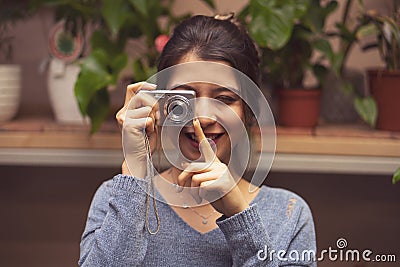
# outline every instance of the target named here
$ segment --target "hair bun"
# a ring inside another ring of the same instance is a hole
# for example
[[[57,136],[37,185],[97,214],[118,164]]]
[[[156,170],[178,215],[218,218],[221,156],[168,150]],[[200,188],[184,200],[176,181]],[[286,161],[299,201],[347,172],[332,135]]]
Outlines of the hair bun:
[[[214,16],[214,19],[221,20],[231,20],[233,19],[235,14],[233,13],[235,12],[231,12],[227,14],[218,14]]]

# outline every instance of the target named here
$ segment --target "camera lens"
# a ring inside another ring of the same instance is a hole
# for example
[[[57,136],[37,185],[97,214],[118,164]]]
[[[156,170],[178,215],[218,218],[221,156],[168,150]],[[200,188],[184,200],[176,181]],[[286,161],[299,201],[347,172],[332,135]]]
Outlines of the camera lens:
[[[190,104],[187,98],[183,97],[184,96],[175,95],[168,99],[167,104],[167,113],[168,119],[169,119],[175,123],[185,123],[187,119],[188,115],[190,115],[191,111]]]
[[[184,111],[183,107],[179,105],[176,105],[172,107],[171,110],[172,110],[171,112],[176,116],[181,116],[184,112]]]

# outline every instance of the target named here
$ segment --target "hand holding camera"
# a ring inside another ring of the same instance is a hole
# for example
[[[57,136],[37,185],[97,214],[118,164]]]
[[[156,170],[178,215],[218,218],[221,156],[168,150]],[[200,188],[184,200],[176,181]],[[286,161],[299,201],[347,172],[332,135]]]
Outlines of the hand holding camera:
[[[145,135],[147,135],[150,147],[150,152],[153,152],[155,148],[157,135],[156,130],[156,124],[160,126],[181,126],[190,125],[194,117],[194,104],[195,92],[187,90],[154,90],[157,86],[150,84],[141,82],[128,86],[125,103],[124,107],[118,112],[116,117],[118,122],[122,129],[122,133],[124,142],[124,152],[126,159],[130,161],[130,166],[135,166],[135,170],[128,170],[125,161],[123,165],[123,173],[142,178],[146,176],[146,169],[141,166],[146,166],[147,155],[148,151],[146,147]]]
[[[131,85],[128,86],[126,96],[125,103],[122,109],[117,113],[116,117],[122,131],[123,139],[125,143],[123,147],[126,159],[130,161],[130,166],[135,166],[133,170],[128,170],[127,167],[126,162],[123,163],[123,173],[132,175],[136,177],[143,178],[146,176],[146,169],[147,151],[145,139],[145,135],[147,135],[151,149],[155,149],[156,139],[155,125],[157,108],[157,101],[149,95],[144,93],[140,93],[139,89],[151,90],[155,90],[155,85],[142,82]]]

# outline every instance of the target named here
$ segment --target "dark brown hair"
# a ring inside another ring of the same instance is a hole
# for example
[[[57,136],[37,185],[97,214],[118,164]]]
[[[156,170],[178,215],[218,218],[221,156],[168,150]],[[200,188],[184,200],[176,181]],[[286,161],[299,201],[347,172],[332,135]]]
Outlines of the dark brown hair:
[[[247,75],[252,81],[258,85],[260,81],[260,70],[259,66],[260,62],[258,51],[253,41],[243,26],[230,17],[223,19],[201,15],[198,15],[187,19],[180,23],[175,29],[170,39],[165,46],[159,58],[158,67],[158,72],[176,64],[185,56],[190,53],[194,53],[198,57],[203,60],[214,60],[227,62],[234,68]]]

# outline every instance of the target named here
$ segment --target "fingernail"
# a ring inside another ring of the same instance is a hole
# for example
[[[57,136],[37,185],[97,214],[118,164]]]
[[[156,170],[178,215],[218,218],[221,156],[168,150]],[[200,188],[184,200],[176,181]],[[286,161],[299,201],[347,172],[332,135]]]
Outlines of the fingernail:
[[[144,85],[154,88],[158,87],[157,86],[156,84],[152,84],[152,83],[145,82]]]
[[[181,193],[182,192],[184,188],[181,186],[177,184],[175,185],[176,193]]]
[[[216,146],[216,144],[212,139],[208,138],[206,139],[212,148],[215,148]]]
[[[189,166],[189,163],[185,162],[182,162],[181,165],[182,168],[185,169]]]

